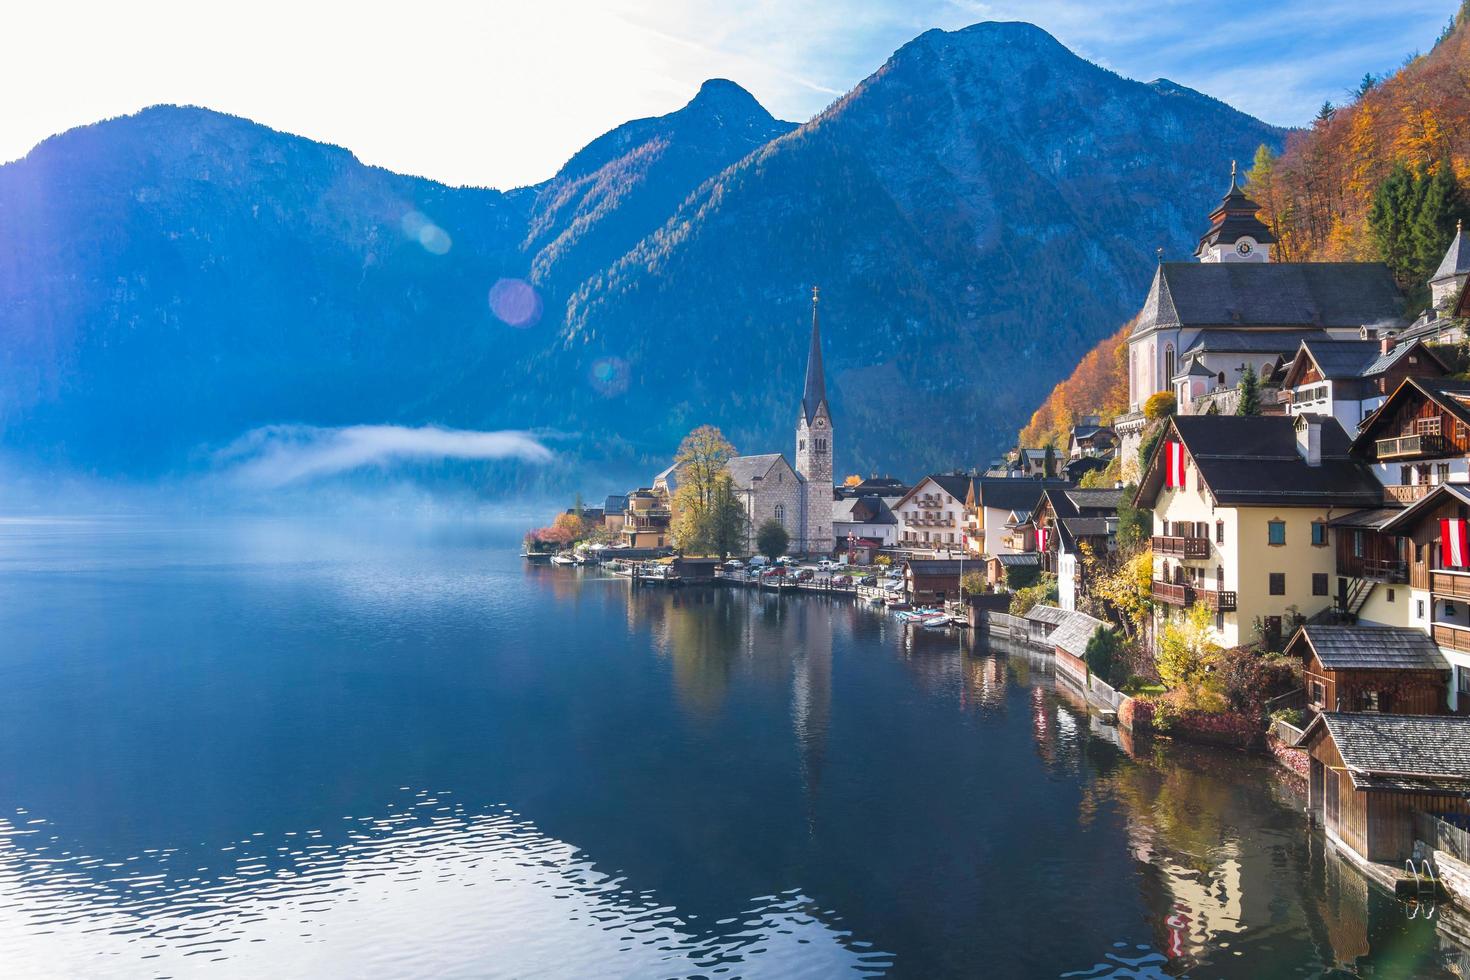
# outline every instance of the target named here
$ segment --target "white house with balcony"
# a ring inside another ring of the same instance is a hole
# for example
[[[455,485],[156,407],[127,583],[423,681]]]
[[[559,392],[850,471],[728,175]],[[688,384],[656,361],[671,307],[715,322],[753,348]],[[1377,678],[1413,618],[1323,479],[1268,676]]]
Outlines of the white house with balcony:
[[[966,524],[966,503],[974,477],[963,473],[926,475],[891,508],[898,518],[898,546],[905,549],[941,552],[959,551],[963,549]]]

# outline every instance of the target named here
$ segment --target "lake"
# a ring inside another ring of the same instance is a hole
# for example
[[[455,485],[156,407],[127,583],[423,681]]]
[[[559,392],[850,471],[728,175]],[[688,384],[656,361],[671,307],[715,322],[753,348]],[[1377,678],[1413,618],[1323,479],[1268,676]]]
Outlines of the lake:
[[[180,976],[835,977],[1451,976],[1467,962],[1424,920],[1369,886],[1306,828],[1301,790],[1274,765],[1235,754],[1132,741],[1093,722],[1055,682],[1048,660],[959,632],[912,632],[882,613],[839,599],[710,589],[643,589],[595,571],[523,566],[513,527],[464,523],[335,526],[317,521],[15,520],[0,523],[0,957],[5,976]]]

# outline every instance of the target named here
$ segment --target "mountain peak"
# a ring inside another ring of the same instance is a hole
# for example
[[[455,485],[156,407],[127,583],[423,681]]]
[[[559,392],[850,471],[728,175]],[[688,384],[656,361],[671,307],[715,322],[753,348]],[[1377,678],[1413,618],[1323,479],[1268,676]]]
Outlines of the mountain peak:
[[[754,118],[764,121],[773,118],[770,114],[750,92],[731,80],[720,78],[712,78],[703,82],[695,96],[684,107],[681,112],[700,111]]]

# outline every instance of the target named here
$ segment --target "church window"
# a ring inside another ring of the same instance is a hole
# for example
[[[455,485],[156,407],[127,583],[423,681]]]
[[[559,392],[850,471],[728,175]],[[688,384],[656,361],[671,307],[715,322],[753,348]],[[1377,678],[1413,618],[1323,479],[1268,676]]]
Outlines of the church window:
[[[784,505],[780,504],[776,504],[774,510],[774,516],[777,521],[784,523],[785,515]]]
[[[1175,353],[1172,344],[1166,345],[1165,354],[1165,381],[1172,383],[1175,373]]]
[[[798,439],[798,450],[800,451],[805,449],[805,439]]]

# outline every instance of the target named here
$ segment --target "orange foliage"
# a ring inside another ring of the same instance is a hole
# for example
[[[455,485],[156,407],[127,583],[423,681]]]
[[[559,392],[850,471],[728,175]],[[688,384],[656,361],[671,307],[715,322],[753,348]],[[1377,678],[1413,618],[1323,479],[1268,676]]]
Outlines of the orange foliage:
[[[1127,354],[1127,339],[1137,321],[1130,321],[1116,333],[1103,341],[1085,356],[1069,377],[1058,385],[1037,410],[1019,436],[1019,446],[1036,447],[1052,442],[1065,449],[1074,419],[1087,415],[1101,415],[1105,422],[1126,411],[1128,399]]]
[[[1397,162],[1432,171],[1447,160],[1463,185],[1470,177],[1470,25],[1463,8],[1454,27],[1429,54],[1411,59],[1399,71],[1326,119],[1290,137],[1284,153],[1268,172],[1250,171],[1248,189],[1263,207],[1262,218],[1271,224],[1279,240],[1276,258],[1290,262],[1377,259],[1366,219],[1375,190]]]

